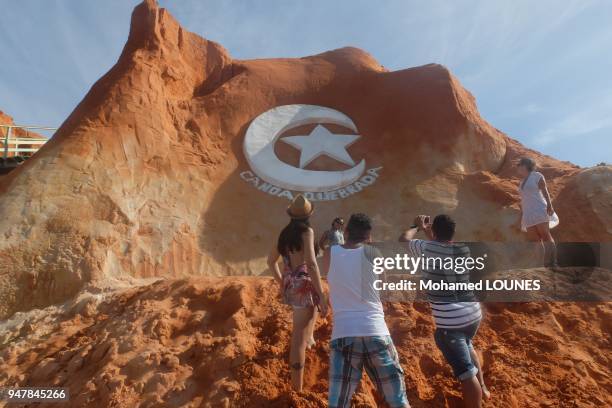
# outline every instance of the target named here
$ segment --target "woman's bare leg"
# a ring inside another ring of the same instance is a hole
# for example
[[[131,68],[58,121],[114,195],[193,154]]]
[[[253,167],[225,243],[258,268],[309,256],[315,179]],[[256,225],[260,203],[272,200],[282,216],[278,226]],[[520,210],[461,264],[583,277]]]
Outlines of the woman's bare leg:
[[[537,226],[532,226],[527,228],[528,239],[533,242],[537,242],[538,244],[535,251],[536,265],[539,266],[543,265],[545,260],[545,249],[542,238],[541,238],[537,228]]]
[[[473,362],[478,371],[477,375],[477,379],[481,387],[483,399],[487,401],[490,397],[490,393],[485,385],[483,373],[481,366],[480,360],[477,353],[473,347],[470,347],[470,354]]]
[[[548,223],[543,223],[535,225],[538,235],[543,243],[544,251],[544,262],[545,266],[556,266],[557,261],[556,258],[556,245],[554,240],[550,232],[549,225]]]
[[[476,376],[475,376],[468,379],[461,381],[461,383],[463,394],[464,406],[467,408],[482,408],[482,390],[480,385]]]
[[[307,344],[307,348],[309,348],[313,347],[316,343],[315,339],[314,338],[314,331],[318,314],[318,310],[314,307],[312,318],[308,324],[307,331],[308,329]]]
[[[302,391],[303,383],[303,378],[305,359],[305,353],[307,342],[311,333],[308,328],[314,316],[314,308],[293,308],[293,326],[290,349],[290,363],[292,388],[298,392]]]

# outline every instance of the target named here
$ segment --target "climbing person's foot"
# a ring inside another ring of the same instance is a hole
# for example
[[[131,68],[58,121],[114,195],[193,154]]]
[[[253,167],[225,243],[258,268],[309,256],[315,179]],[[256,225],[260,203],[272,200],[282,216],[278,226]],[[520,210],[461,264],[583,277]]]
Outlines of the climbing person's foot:
[[[314,337],[311,337],[307,342],[307,349],[309,349],[315,346],[316,342],[314,339]]]
[[[491,394],[487,387],[485,385],[481,385],[482,392],[483,398],[484,400],[488,400],[491,398]]]

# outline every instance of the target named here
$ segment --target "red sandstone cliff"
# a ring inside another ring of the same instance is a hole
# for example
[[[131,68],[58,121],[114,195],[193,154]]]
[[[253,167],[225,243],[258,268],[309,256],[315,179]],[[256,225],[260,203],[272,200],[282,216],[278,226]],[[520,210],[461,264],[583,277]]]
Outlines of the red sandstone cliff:
[[[518,214],[514,160],[525,153],[537,158],[549,182],[561,224],[554,233],[559,240],[608,241],[612,235],[612,168],[581,169],[529,150],[491,126],[479,115],[474,98],[445,67],[433,64],[392,72],[385,70],[369,54],[354,48],[344,48],[301,59],[233,60],[222,46],[183,29],[166,10],[158,8],[154,1],[145,1],[134,10],[129,38],[115,66],[96,83],[46,146],[32,159],[0,181],[0,317],[68,299],[86,285],[105,286],[128,277],[262,274],[265,270],[263,259],[285,219],[286,200],[256,190],[239,176],[249,168],[241,148],[246,130],[255,117],[275,106],[300,103],[327,106],[343,112],[354,121],[362,137],[349,149],[353,157],[365,157],[369,167],[383,166],[377,181],[362,192],[341,200],[318,203],[313,225],[320,232],[333,217],[360,210],[372,214],[377,224],[376,240],[394,238],[416,213],[445,211],[454,215],[460,226],[458,240],[524,240],[515,226]],[[325,166],[325,157],[311,165]]]

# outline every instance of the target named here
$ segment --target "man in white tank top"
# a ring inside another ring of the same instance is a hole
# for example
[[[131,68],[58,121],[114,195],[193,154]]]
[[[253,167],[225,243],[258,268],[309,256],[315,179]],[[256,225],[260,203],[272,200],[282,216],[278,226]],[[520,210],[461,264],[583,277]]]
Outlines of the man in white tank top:
[[[329,297],[333,313],[333,323],[330,359],[329,388],[329,407],[349,407],[355,390],[361,379],[364,368],[390,407],[409,407],[405,387],[403,370],[384,318],[384,311],[379,297],[373,286],[375,278],[372,262],[376,250],[367,244],[371,239],[372,221],[366,214],[352,214],[347,227],[347,239],[345,244],[332,246],[326,250],[323,261],[323,271],[327,273],[329,288]]]

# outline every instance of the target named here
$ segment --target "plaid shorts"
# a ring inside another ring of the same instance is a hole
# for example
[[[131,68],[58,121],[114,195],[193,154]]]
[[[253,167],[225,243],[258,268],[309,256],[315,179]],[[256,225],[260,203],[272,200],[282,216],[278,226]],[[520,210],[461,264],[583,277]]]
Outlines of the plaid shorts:
[[[329,407],[349,407],[355,390],[361,379],[364,366],[372,381],[376,384],[377,388],[391,407],[409,407],[405,388],[403,370],[400,365],[398,355],[390,336],[370,336],[368,337],[347,337],[334,339],[331,343],[329,382]]]

